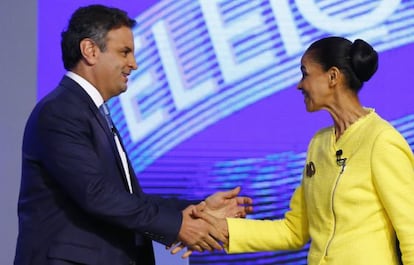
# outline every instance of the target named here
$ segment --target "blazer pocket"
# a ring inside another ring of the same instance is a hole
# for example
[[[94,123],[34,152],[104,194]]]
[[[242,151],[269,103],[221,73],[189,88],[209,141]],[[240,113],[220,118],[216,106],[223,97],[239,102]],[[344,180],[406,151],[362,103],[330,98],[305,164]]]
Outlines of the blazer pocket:
[[[48,255],[48,259],[58,259],[88,265],[97,265],[98,263],[99,250],[96,248],[68,243],[59,242],[54,244],[49,248]]]

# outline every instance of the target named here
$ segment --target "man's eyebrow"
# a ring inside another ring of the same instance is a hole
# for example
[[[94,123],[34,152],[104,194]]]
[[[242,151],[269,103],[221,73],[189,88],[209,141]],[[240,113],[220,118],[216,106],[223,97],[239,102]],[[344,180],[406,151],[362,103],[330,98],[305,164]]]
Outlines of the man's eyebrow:
[[[132,51],[132,48],[127,46],[126,46],[122,48],[123,51],[130,52]]]

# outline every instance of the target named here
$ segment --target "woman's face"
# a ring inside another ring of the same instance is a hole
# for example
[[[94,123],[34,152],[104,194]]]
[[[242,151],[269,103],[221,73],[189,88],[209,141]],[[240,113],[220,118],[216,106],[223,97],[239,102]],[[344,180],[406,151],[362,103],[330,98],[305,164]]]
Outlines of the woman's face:
[[[305,53],[301,61],[301,66],[302,78],[299,83],[297,88],[301,91],[304,96],[304,100],[307,112],[313,112],[327,107],[329,102],[332,97],[332,89],[329,88],[329,79],[330,77],[328,72],[323,70],[320,64],[316,63],[312,58],[311,53]]]

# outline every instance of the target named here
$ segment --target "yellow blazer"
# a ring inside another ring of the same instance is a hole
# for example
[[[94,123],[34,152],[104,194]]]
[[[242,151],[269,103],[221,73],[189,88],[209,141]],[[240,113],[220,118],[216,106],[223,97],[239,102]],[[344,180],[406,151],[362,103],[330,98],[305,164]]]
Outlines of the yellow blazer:
[[[404,265],[414,265],[414,156],[404,137],[370,108],[370,113],[350,126],[337,142],[333,127],[321,130],[312,139],[308,149],[307,161],[308,172],[304,171],[302,183],[294,193],[290,203],[290,210],[282,220],[271,220],[227,219],[229,231],[229,244],[226,250],[230,253],[299,249],[311,239],[310,250],[308,256],[308,264],[359,265],[373,264],[378,265],[389,265],[398,264],[395,247],[396,233],[399,239]],[[337,156],[337,150],[342,150],[342,156]],[[340,159],[347,159],[342,167]],[[313,171],[309,168],[312,161]]]

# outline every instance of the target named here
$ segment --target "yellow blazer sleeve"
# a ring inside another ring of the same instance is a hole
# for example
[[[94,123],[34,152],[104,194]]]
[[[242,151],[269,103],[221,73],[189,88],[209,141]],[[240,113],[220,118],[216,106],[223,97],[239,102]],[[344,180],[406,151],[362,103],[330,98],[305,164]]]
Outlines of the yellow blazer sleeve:
[[[278,220],[258,220],[234,218],[227,218],[229,234],[229,243],[226,247],[226,251],[229,253],[256,252],[261,251],[269,251],[291,249],[295,249],[300,248],[308,242],[309,238],[308,223],[306,215],[306,210],[301,185],[294,193],[290,203],[291,210],[286,214],[284,219]]]
[[[390,129],[381,133],[376,140],[372,152],[372,163],[373,178],[376,189],[387,214],[389,217],[400,241],[400,246],[404,264],[414,264],[414,159],[413,154],[408,144],[402,136],[395,130]]]

